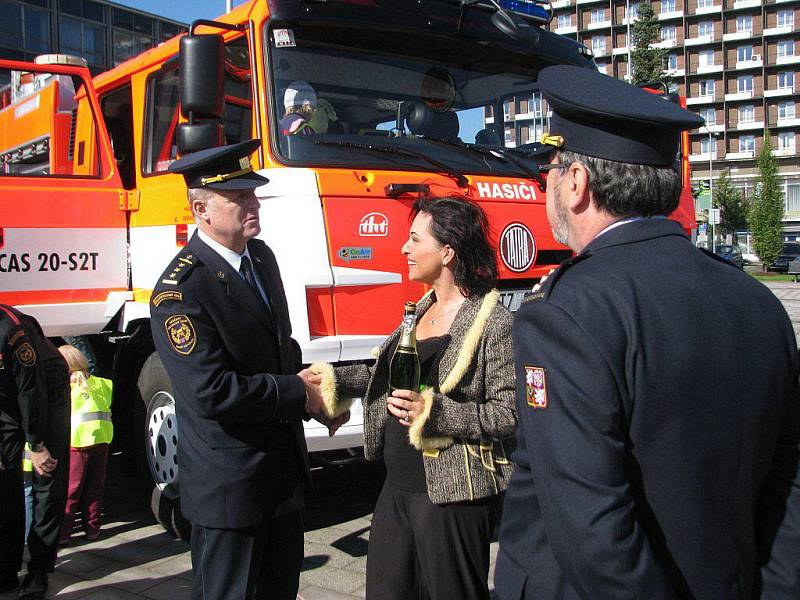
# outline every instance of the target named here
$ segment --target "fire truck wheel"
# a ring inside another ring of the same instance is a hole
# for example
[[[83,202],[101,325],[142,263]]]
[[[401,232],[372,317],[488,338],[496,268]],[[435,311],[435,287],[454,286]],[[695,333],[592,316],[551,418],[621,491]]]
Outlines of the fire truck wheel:
[[[180,492],[177,456],[178,428],[171,382],[156,352],[148,357],[143,366],[138,379],[138,388],[144,408],[144,433],[143,437],[144,457],[147,469],[143,469],[153,487],[150,499],[150,505],[154,516],[165,529],[181,539],[188,539],[192,525],[182,516],[180,509]]]

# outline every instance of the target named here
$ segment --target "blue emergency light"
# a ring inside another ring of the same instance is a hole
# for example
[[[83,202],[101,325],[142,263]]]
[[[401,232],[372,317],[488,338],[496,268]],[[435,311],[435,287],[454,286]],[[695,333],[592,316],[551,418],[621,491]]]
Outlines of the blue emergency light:
[[[547,23],[550,21],[551,17],[547,7],[547,2],[540,2],[536,0],[498,0],[498,4],[505,10],[513,11],[531,17],[538,22]]]

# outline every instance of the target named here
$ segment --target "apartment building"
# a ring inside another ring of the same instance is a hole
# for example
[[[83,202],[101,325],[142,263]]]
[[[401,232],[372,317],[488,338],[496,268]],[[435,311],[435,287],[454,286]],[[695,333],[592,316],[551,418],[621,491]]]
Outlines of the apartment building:
[[[108,69],[188,29],[185,24],[103,0],[0,0],[0,58],[31,61],[38,54],[61,53],[84,57],[88,62],[90,70],[95,74]]]
[[[757,171],[755,159],[763,143],[765,127],[769,129],[786,202],[786,239],[800,239],[800,75],[800,0],[653,0],[651,4],[661,27],[659,47],[667,49],[667,69],[672,78],[672,89],[687,97],[688,107],[704,117],[707,125],[691,132],[691,163],[694,181],[717,179],[722,169],[729,169],[735,184],[747,193],[752,191]],[[632,24],[638,16],[638,2],[631,0],[554,0],[550,29],[579,41],[593,50],[599,71],[620,78],[628,78]],[[506,142],[512,145],[535,141],[546,124],[546,112],[535,98],[513,98],[505,103]],[[707,208],[710,197],[699,198],[698,209]]]

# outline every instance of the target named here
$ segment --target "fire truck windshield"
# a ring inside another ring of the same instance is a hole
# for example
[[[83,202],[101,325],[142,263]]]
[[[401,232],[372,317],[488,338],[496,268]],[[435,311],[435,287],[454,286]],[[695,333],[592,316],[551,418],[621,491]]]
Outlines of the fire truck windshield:
[[[379,35],[361,30],[348,32],[315,26],[295,26],[288,28],[277,26],[268,33],[272,87],[274,95],[273,128],[277,156],[287,164],[309,166],[365,166],[398,170],[439,171],[427,157],[460,173],[529,176],[526,157],[485,150],[517,147],[539,139],[548,122],[534,81],[540,67],[534,57],[505,53],[473,42],[463,43],[456,38],[391,36],[384,31]],[[393,148],[409,152],[375,152],[375,147]],[[515,115],[521,126],[513,127]]]

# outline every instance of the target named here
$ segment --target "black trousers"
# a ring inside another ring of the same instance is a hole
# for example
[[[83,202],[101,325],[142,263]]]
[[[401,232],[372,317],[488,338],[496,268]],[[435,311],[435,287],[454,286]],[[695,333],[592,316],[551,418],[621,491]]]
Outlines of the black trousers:
[[[194,579],[191,600],[295,600],[299,587],[299,576],[303,558],[303,528],[302,513],[298,510],[274,518],[260,526],[238,529],[214,529],[192,524],[191,553]]]
[[[405,492],[385,483],[374,512],[370,534],[367,563],[366,594],[368,600],[488,600],[489,547],[499,512],[500,500],[497,496],[472,502],[463,502],[441,505],[433,504],[426,493]]]
[[[22,565],[24,542],[25,511],[22,466],[22,455],[23,439],[21,432],[14,441],[9,437],[0,441],[0,452],[3,464],[0,470],[0,578],[16,576]]]
[[[59,405],[50,404],[48,411],[48,425],[45,437],[45,445],[52,456],[58,460],[57,468],[49,478],[32,473],[32,483],[33,518],[27,540],[30,556],[28,571],[43,571],[49,573],[53,572],[56,560],[60,530],[64,514],[69,478],[69,463],[70,411],[69,388],[65,388],[65,402]]]

